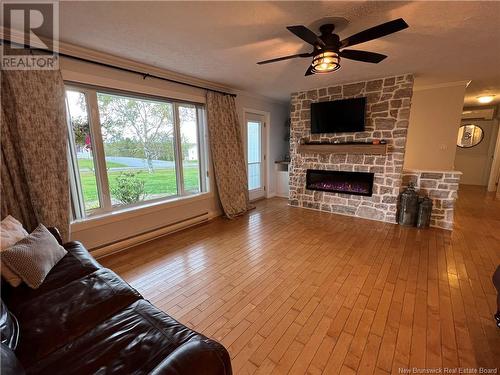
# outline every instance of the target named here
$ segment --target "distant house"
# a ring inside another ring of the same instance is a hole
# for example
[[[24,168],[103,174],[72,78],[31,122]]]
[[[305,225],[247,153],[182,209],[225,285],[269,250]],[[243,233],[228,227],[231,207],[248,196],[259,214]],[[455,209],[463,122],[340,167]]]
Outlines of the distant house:
[[[188,151],[187,160],[191,161],[198,160],[198,148],[196,144],[191,144],[188,149]]]

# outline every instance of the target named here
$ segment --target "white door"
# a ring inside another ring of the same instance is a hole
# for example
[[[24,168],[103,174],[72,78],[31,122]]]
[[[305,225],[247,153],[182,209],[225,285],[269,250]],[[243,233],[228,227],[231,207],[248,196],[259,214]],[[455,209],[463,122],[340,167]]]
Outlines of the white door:
[[[246,135],[247,166],[249,195],[251,200],[259,199],[265,196],[265,120],[263,115],[249,113],[245,113]]]

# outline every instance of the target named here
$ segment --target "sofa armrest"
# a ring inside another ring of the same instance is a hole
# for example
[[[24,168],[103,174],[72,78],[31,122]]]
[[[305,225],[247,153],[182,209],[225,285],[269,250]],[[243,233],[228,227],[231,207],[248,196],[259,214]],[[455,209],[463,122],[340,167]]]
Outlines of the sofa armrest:
[[[24,375],[25,372],[21,364],[12,350],[5,344],[1,343],[0,346],[0,373],[3,375]]]
[[[232,375],[232,371],[229,354],[225,348],[220,344],[210,339],[193,339],[184,344],[179,347],[153,369],[150,375],[178,375],[193,374],[216,375]]]
[[[59,231],[56,227],[48,227],[49,232],[54,236],[60,245],[63,245],[63,241],[61,235]]]

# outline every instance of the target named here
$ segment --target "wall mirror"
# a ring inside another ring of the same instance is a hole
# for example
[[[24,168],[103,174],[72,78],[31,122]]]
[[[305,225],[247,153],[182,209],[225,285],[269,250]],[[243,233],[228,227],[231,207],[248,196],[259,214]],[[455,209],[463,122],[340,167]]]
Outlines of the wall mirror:
[[[479,144],[483,140],[484,134],[483,129],[477,125],[471,124],[466,124],[461,126],[460,127],[458,132],[457,143],[457,147],[468,148],[473,147]]]

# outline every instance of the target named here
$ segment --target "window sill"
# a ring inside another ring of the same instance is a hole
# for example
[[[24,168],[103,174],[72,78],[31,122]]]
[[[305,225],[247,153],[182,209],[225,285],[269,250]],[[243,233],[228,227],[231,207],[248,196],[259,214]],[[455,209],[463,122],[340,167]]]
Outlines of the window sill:
[[[213,193],[209,192],[204,192],[187,196],[172,198],[158,202],[147,203],[141,206],[129,207],[103,214],[98,214],[82,219],[71,222],[71,231],[76,232],[115,222],[125,220],[129,218],[145,215],[164,209],[178,207],[190,204],[194,202],[205,200],[214,197]]]

